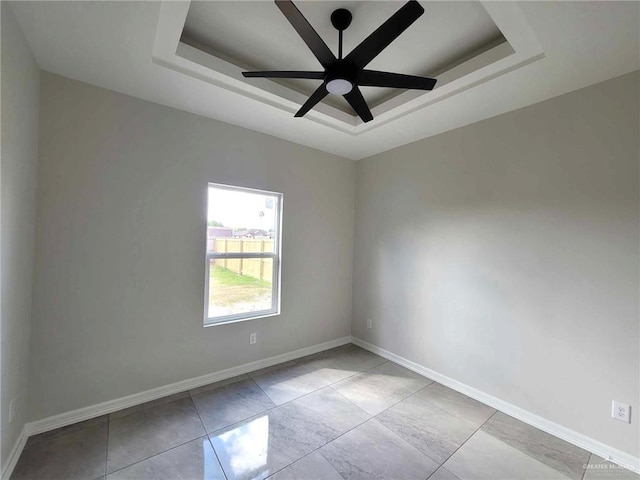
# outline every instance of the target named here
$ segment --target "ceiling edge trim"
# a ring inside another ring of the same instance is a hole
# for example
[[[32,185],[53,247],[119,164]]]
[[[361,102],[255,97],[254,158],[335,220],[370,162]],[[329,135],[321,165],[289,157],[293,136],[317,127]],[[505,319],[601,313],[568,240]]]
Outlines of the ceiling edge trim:
[[[382,126],[502,75],[545,57],[543,49],[517,3],[482,1],[484,7],[507,41],[476,56],[438,75],[438,86],[431,92],[407,91],[388,100],[372,109],[374,120],[365,124],[356,116],[322,103],[304,117],[301,121],[311,121],[337,130],[354,137]],[[180,41],[191,1],[178,2],[162,0],[152,57],[154,63],[281,110],[294,114],[306,99],[306,95],[272,81],[262,82],[260,87],[253,85],[241,75],[242,68],[216,56]]]

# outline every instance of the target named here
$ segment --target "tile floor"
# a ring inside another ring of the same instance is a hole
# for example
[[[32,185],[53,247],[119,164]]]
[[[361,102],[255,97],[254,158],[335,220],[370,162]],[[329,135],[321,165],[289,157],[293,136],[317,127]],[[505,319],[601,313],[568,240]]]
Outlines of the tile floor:
[[[640,479],[637,475],[519,421],[354,345],[348,345],[127,409],[29,438],[11,478],[49,480],[66,479],[241,480],[270,478],[274,480],[351,479],[420,480],[492,479],[503,480],[532,479],[596,480],[601,479]]]

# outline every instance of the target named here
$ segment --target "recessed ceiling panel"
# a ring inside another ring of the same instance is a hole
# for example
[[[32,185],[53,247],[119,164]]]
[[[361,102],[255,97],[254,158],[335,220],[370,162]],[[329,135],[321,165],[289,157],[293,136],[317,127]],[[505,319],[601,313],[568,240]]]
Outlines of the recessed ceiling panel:
[[[190,6],[182,34],[182,41],[221,58],[242,68],[258,70],[322,70],[319,63],[273,2],[269,1],[193,1]],[[451,1],[447,2],[420,2],[426,13],[368,65],[369,69],[433,77],[465,61],[506,41],[502,34],[482,5],[476,1]],[[336,8],[348,8],[353,14],[352,24],[344,33],[344,51],[345,55],[399,9],[405,2],[398,1],[296,1],[296,5],[332,50],[337,54],[338,33],[330,23],[330,15]],[[369,87],[362,87],[363,94],[371,109],[405,90]],[[276,80],[282,84],[308,96],[319,86],[319,80]],[[340,96],[327,96],[325,102],[346,112],[352,112],[347,103]],[[274,80],[252,80],[253,85]]]

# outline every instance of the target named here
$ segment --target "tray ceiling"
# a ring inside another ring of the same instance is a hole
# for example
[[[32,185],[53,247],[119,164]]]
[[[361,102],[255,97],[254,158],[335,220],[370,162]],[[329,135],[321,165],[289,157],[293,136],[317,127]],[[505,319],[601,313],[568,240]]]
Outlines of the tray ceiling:
[[[211,2],[195,1],[190,4],[181,37],[181,41],[221,58],[243,69],[260,70],[322,70],[318,62],[273,2],[257,1],[221,1]],[[368,65],[369,69],[433,77],[507,41],[481,3],[476,1],[457,1],[453,2],[425,2],[425,13],[407,30]],[[402,6],[404,2],[392,1],[363,2],[359,1],[297,1],[296,5],[336,55],[338,34],[330,22],[330,15],[336,8],[347,8],[353,13],[353,21],[344,34],[344,50],[347,54]],[[396,89],[368,87],[361,87],[364,96],[371,109],[404,91]],[[320,80],[272,80],[308,96],[316,89]],[[353,112],[343,97],[329,95],[323,101],[346,112]],[[265,80],[251,80],[258,88]]]
[[[640,3],[619,1],[559,2],[481,2],[470,8],[482,7],[506,41],[437,75],[438,85],[429,93],[406,91],[372,108],[375,119],[365,125],[350,113],[322,103],[303,118],[292,117],[306,97],[295,89],[266,80],[247,82],[237,65],[180,40],[191,9],[189,1],[47,1],[9,2],[38,63],[43,70],[122,93],[264,133],[348,158],[358,159],[516,109],[640,69]],[[354,23],[344,39],[352,45],[376,27],[394,10],[393,5],[366,1],[348,4],[354,11]],[[325,6],[297,0],[299,6],[334,49],[336,40],[328,26],[326,12],[312,9]],[[458,2],[435,3],[419,0],[426,11],[419,21],[428,22],[438,8],[458,8]],[[277,36],[296,35],[273,8],[273,21],[266,22],[280,25]],[[461,34],[451,18],[431,27]],[[291,41],[269,47],[276,53],[282,48],[293,48],[294,36]],[[253,30],[230,22],[242,38]],[[397,40],[423,30],[415,24]],[[434,58],[430,53],[415,68],[424,68]],[[300,61],[312,61],[300,43]],[[385,61],[407,61],[400,52]],[[459,21],[470,21],[474,16],[468,12]],[[270,11],[271,0],[259,6]]]
[[[330,96],[305,115],[305,119],[356,136],[394,121],[428,105],[543,57],[542,49],[514,4],[466,1],[462,2],[423,2],[431,14],[422,16],[368,65],[373,69],[409,74],[426,75],[437,78],[438,82],[433,91],[364,88],[375,120],[364,124],[340,96]],[[242,71],[248,69],[317,69],[316,61],[303,42],[272,2],[167,2],[162,3],[153,62],[220,86],[291,113],[295,112],[317,87],[317,81],[289,81],[242,77]],[[299,1],[298,5],[329,44],[335,46],[336,33],[330,23],[331,12],[338,6],[351,6],[356,26],[345,31],[347,41],[345,53],[354,47],[394,13],[405,2],[354,2],[350,3]],[[359,21],[355,21],[357,12],[361,12]],[[424,23],[431,18],[428,29]]]

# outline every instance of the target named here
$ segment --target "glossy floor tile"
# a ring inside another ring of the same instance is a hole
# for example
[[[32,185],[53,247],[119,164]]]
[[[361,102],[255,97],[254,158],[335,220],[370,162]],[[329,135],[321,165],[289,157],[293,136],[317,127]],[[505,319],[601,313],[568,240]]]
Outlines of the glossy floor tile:
[[[458,477],[457,477],[448,471],[443,467],[441,467],[431,476],[430,476],[428,480],[459,480]]]
[[[106,415],[73,424],[29,437],[26,444],[27,447],[34,445],[43,441],[49,441],[67,434],[77,432],[86,428],[102,425],[106,425],[110,416]]]
[[[109,431],[107,465],[107,474],[127,466],[202,436],[206,433],[199,416],[191,399],[184,399],[151,408],[109,421]]]
[[[438,468],[438,464],[396,435],[374,419],[368,421],[321,448],[320,452],[345,479],[352,480],[358,479],[365,480],[375,479],[384,480],[392,479],[399,480],[425,479],[429,476]]]
[[[93,480],[104,475],[107,450],[107,422],[103,421],[96,425],[58,435],[53,439],[41,441],[26,446],[15,468],[11,478],[15,480],[63,480],[78,480],[82,479]]]
[[[224,382],[192,391],[192,398],[207,432],[210,433],[274,407],[275,405],[260,387],[247,375],[232,382]]]
[[[423,400],[419,395],[413,395],[390,408],[378,415],[376,419],[381,423],[439,464],[443,463],[456,450],[477,430],[477,426],[451,414],[432,404]]]
[[[229,427],[210,435],[211,441],[228,480],[238,480],[263,479],[312,452],[314,448],[311,444],[284,414],[276,408]]]
[[[281,368],[272,368],[255,372],[251,374],[252,378],[276,405],[280,405],[328,385],[327,380],[317,373],[308,369],[304,365],[292,362]]]
[[[273,475],[268,479],[273,480],[307,480],[311,479],[322,480],[343,480],[342,476],[338,473],[322,455],[319,451],[315,451]]]
[[[316,448],[325,444],[370,418],[368,414],[330,387],[326,387],[283,405],[279,408],[298,428]]]
[[[167,480],[303,479],[308,480],[368,479],[400,480],[404,479],[455,480],[477,479],[506,480],[531,479],[589,480],[640,480],[640,476],[501,413],[492,408],[354,345],[348,345],[156,400],[29,438],[11,478],[29,480],[114,480],[118,479]]]
[[[379,376],[382,381],[401,387],[412,393],[414,393],[433,383],[433,381],[393,362],[388,361],[367,370],[367,374]]]
[[[496,410],[473,399],[435,382],[434,382],[418,393],[420,398],[433,404],[446,411],[467,421],[479,427],[487,421],[490,417],[496,413]]]
[[[584,466],[589,462],[590,453],[569,443],[515,419],[499,411],[483,425],[482,431],[504,442],[537,460],[563,473],[574,480],[581,480],[584,472]]]
[[[213,480],[225,480],[224,474],[210,442],[209,438],[205,436],[191,441],[187,443],[119,470],[107,476],[107,480],[130,480],[145,479],[168,480],[184,479]]]
[[[299,363],[305,366],[310,370],[315,372],[323,378],[330,384],[343,380],[356,374],[374,367],[387,361],[384,358],[351,344],[350,344],[299,359]]]
[[[375,415],[379,413],[409,396],[420,388],[432,382],[424,377],[416,378],[406,378],[408,374],[419,376],[395,364],[393,369],[387,365],[392,362],[386,362],[369,370],[332,385],[332,387],[363,410],[371,415]]]
[[[479,429],[458,451],[456,451],[444,465],[445,469],[452,473],[461,480],[494,480],[498,479],[521,480],[531,479],[542,480],[567,480],[569,477],[486,433]]]

